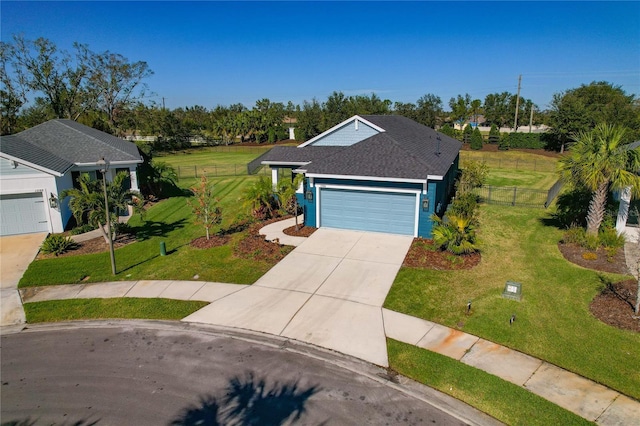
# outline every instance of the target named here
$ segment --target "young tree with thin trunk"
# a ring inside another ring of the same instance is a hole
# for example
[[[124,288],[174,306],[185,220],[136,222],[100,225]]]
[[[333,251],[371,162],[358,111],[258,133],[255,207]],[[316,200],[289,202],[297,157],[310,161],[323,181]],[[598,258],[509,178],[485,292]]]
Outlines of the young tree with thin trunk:
[[[587,215],[587,234],[597,236],[599,229],[604,217],[608,194],[610,190],[621,190],[627,187],[631,189],[633,197],[640,195],[640,177],[636,174],[640,169],[640,148],[631,149],[624,143],[625,128],[620,126],[612,126],[605,124],[599,124],[590,132],[580,132],[574,137],[575,143],[571,148],[570,153],[559,160],[559,174],[565,181],[577,187],[584,187],[592,192]]]
[[[220,207],[218,206],[219,200],[214,197],[213,194],[214,186],[210,185],[205,175],[203,175],[199,185],[191,188],[191,190],[194,194],[196,198],[187,200],[188,205],[192,208],[195,218],[195,224],[204,226],[207,240],[210,240],[210,228],[221,223],[222,219],[222,212]]]

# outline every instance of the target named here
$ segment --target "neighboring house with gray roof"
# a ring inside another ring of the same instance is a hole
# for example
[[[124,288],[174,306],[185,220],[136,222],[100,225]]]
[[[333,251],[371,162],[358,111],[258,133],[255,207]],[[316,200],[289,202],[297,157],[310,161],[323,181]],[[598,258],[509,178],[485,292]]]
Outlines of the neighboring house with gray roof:
[[[109,181],[119,172],[129,172],[131,190],[138,190],[136,167],[143,161],[135,144],[83,125],[71,120],[56,119],[41,124],[17,134],[0,137],[0,235],[9,235],[39,232],[62,232],[71,216],[67,200],[58,200],[59,194],[66,189],[72,188],[77,178],[82,173],[87,173],[94,178],[101,178],[97,161],[103,158],[110,163],[106,176]]]
[[[452,194],[459,167],[459,154],[462,144],[454,139],[405,117],[393,115],[363,115],[350,118],[297,147],[276,147],[266,154],[261,163],[271,167],[273,184],[277,186],[278,170],[284,168],[305,175],[304,185],[298,191],[299,202],[303,206],[305,225],[401,234],[430,238],[433,225],[432,214],[443,214]]]

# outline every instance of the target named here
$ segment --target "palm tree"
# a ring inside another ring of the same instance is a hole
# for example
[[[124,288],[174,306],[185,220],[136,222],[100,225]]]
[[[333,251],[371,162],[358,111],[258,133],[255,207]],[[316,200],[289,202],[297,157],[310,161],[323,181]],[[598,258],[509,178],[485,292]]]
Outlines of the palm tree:
[[[86,217],[88,223],[100,229],[106,242],[108,239],[108,234],[105,228],[106,220],[104,198],[102,186],[99,180],[92,180],[88,174],[82,173],[78,179],[79,188],[68,189],[61,192],[60,197],[63,199],[70,196],[69,207],[78,224],[83,223]],[[110,217],[111,223],[117,223],[118,219],[118,212],[128,209],[128,205],[133,205],[137,211],[141,211],[142,205],[142,198],[139,193],[125,188],[124,182],[129,178],[126,172],[121,172],[116,175],[112,182],[107,183],[107,193],[110,210]]]
[[[279,200],[280,208],[295,216],[295,229],[298,230],[298,205],[296,192],[304,180],[304,174],[296,174],[292,180],[284,179],[279,183],[277,195]]]
[[[626,129],[618,125],[612,126],[605,124],[599,124],[591,132],[580,132],[573,138],[575,142],[568,155],[559,160],[559,171],[561,178],[577,187],[583,187],[592,192],[587,215],[587,234],[597,236],[599,229],[604,217],[608,192],[614,190],[631,189],[633,196],[640,194],[640,177],[636,174],[640,169],[640,152],[639,148],[631,149],[624,142]]]
[[[432,219],[437,223],[432,232],[434,244],[439,247],[452,253],[457,255],[473,253],[478,251],[478,247],[476,237],[475,227],[471,218],[451,214],[447,214],[444,221],[436,216]]]
[[[246,188],[244,192],[244,206],[250,209],[253,216],[259,219],[266,219],[272,217],[276,205],[276,201],[272,185],[271,180],[261,176],[254,184]]]

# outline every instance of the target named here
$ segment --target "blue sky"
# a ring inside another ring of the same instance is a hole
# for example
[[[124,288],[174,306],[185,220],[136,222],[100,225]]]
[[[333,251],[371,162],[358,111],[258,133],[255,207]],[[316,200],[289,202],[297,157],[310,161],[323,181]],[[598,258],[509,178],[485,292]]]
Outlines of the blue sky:
[[[234,2],[15,2],[1,1],[1,39],[8,42],[13,34],[21,33],[28,39],[44,37],[71,51],[73,41],[85,43],[94,51],[108,50],[122,54],[132,61],[145,60],[156,74],[146,82],[156,95],[152,100],[170,107],[201,105],[208,108],[240,102],[251,108],[259,98],[268,98],[272,101],[301,103],[314,97],[323,102],[334,89],[349,95],[374,93],[391,101],[414,102],[427,92],[440,96],[446,105],[453,95],[468,93],[483,100],[486,94],[505,91],[517,92],[518,74],[522,74],[522,96],[531,99],[542,108],[547,107],[554,93],[602,79],[621,86],[629,94],[640,94],[640,2]]]

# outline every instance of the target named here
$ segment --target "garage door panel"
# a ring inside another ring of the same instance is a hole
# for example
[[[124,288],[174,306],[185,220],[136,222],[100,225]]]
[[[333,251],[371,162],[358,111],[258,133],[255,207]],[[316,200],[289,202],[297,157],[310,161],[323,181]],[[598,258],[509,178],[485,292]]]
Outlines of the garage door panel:
[[[349,190],[325,188],[321,190],[320,205],[320,226],[368,231],[413,235],[414,231],[416,198],[415,194]]]
[[[23,194],[16,194],[0,195],[0,235],[13,235],[40,232],[46,232],[49,230],[44,201],[41,193],[27,193]]]

